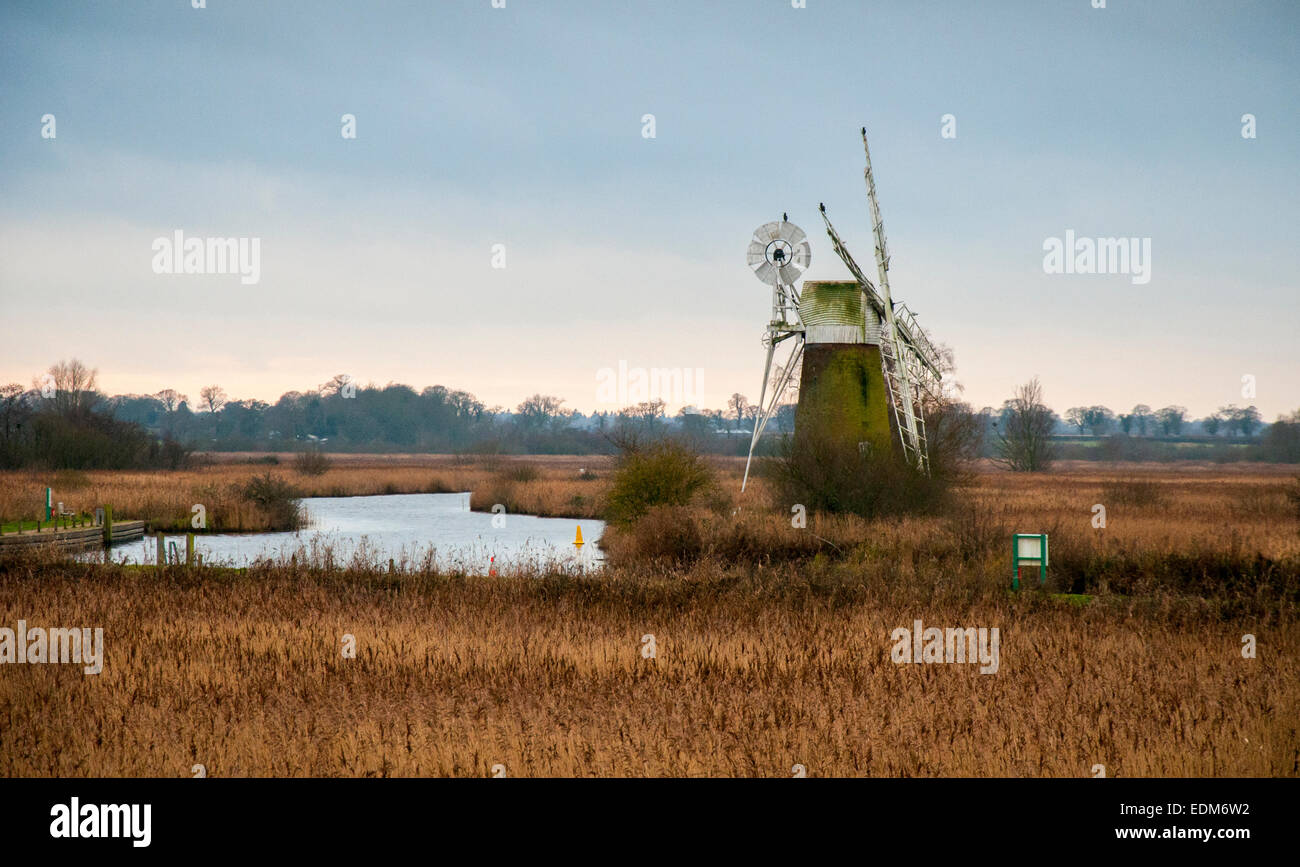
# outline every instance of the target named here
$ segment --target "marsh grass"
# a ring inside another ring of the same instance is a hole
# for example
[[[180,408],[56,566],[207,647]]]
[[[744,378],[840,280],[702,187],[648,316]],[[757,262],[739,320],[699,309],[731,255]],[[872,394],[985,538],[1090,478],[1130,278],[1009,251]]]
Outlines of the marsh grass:
[[[1133,478],[1113,480],[1102,485],[1102,503],[1123,506],[1151,507],[1163,504],[1167,500],[1159,484],[1151,479],[1139,479]]]
[[[820,558],[758,569],[699,559],[688,568],[643,564],[591,578],[545,570],[490,579],[434,571],[419,563],[350,562],[348,571],[280,563],[240,571],[130,568],[29,559],[0,566],[0,622],[104,627],[105,672],[87,677],[74,665],[8,665],[0,682],[0,774],[7,776],[184,776],[200,761],[212,776],[489,776],[492,764],[504,763],[512,776],[788,776],[793,763],[805,764],[811,776],[1086,776],[1098,761],[1114,776],[1294,776],[1300,773],[1300,671],[1292,664],[1300,649],[1294,610],[1224,617],[1210,606],[1170,596],[1096,598],[1088,604],[1068,604],[1036,592],[1010,597],[999,579],[881,550],[850,562]],[[999,674],[982,675],[969,665],[897,665],[890,660],[890,632],[921,617],[926,624],[1000,627],[1002,642]],[[1242,633],[1261,639],[1258,659],[1240,657]],[[357,658],[341,658],[342,634],[357,638]],[[641,636],[655,634],[657,657],[641,657]]]
[[[1300,776],[1300,628],[1300,518],[1287,498],[1292,476],[1280,469],[1189,466],[1140,471],[1093,466],[1047,474],[980,473],[958,492],[959,510],[876,520],[808,513],[806,527],[793,527],[789,507],[762,478],[736,497],[743,461],[709,460],[722,502],[650,507],[641,520],[606,530],[606,567],[589,577],[546,563],[520,564],[491,579],[417,555],[388,562],[362,550],[343,561],[325,549],[243,570],[154,569],[71,563],[37,551],[0,562],[0,623],[105,628],[105,672],[88,677],[72,666],[5,666],[0,679],[0,776],[186,775],[200,761],[215,775],[486,776],[498,761],[514,776],[785,776],[799,762],[814,776],[1084,776],[1102,762],[1111,776]],[[608,465],[584,458],[530,459],[540,477],[516,482],[470,459],[395,458],[342,462],[302,487],[350,492],[473,490],[476,508],[490,508],[493,485],[519,510],[565,509],[579,495],[598,511],[612,479]],[[208,513],[257,508],[236,494],[250,467],[239,463],[177,473],[86,473],[90,485],[60,498],[93,506],[107,493],[185,510],[195,494],[229,499]],[[962,665],[896,665],[889,658],[891,630],[920,618],[928,625],[999,627],[1002,668],[992,676]],[[1048,591],[1008,592],[1012,532],[1050,532],[1053,556]],[[1115,507],[1104,529],[1094,527],[1092,508],[1116,480],[1136,477],[1160,486],[1158,504]],[[0,504],[43,502],[43,476],[7,473]],[[358,637],[357,659],[340,658],[342,634]],[[1244,634],[1258,636],[1258,659],[1241,658]],[[659,655],[642,659],[640,638],[654,633]],[[585,466],[595,466],[600,480],[578,481]]]

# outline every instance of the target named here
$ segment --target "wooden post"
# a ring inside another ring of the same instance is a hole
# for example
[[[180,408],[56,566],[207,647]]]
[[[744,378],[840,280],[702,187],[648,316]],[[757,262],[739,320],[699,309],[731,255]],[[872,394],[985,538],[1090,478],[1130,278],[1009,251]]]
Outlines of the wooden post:
[[[104,519],[103,530],[105,547],[109,547],[112,543],[113,533],[112,526],[113,522],[112,509],[112,505],[104,505]]]
[[[160,531],[156,533],[156,566],[159,573],[163,571],[166,555],[164,544],[164,534]]]
[[[194,535],[192,532],[186,534],[186,566],[191,568],[194,564],[194,556],[195,552],[194,545]]]

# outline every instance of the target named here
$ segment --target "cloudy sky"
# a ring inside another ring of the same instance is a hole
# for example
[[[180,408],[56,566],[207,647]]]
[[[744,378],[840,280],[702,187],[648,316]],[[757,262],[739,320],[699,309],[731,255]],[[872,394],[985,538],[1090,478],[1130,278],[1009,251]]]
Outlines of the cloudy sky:
[[[583,411],[599,409],[598,370],[617,366],[703,369],[701,404],[720,407],[734,390],[757,398],[769,297],[743,260],[751,230],[785,211],[812,236],[814,280],[846,276],[822,232],[816,204],[822,201],[856,257],[873,272],[858,127],[867,126],[891,251],[893,291],[956,356],[957,376],[973,405],[1000,404],[1018,383],[1038,374],[1053,407],[1185,404],[1197,416],[1229,403],[1256,403],[1267,420],[1300,407],[1300,5],[1244,3],[1055,0],[980,3],[751,0],[506,0],[347,3],[227,0],[146,2],[8,2],[0,10],[0,379],[27,384],[54,360],[75,356],[98,368],[104,391],[148,393],[220,383],[232,396],[272,399],[346,373],[363,383],[446,384],[508,408],[534,392],[558,394]],[[155,275],[153,241],[180,230],[188,236],[260,238],[261,281],[245,286],[237,275]],[[1080,237],[1149,237],[1152,277],[1044,273],[1044,241],[1070,230]],[[342,137],[343,114],[356,116],[356,139]],[[1257,397],[1242,399],[1242,376],[1255,376]],[[943,115],[955,116],[956,138],[941,136]],[[1255,116],[1255,138],[1242,137],[1244,114]],[[491,267],[499,243],[507,267]]]

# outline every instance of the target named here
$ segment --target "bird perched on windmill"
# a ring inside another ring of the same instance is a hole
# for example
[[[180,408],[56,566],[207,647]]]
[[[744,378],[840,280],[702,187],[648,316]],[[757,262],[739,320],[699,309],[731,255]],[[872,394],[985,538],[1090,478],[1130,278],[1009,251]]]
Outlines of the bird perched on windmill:
[[[775,413],[796,369],[800,370],[798,402],[795,417],[796,448],[801,435],[815,432],[845,443],[855,442],[862,451],[891,448],[896,441],[907,463],[928,475],[929,463],[923,407],[926,398],[938,397],[941,377],[939,353],[907,307],[892,300],[889,279],[889,254],[879,207],[866,133],[862,128],[866,182],[875,246],[878,282],[872,282],[858,266],[828,218],[824,204],[818,206],[833,248],[854,279],[847,281],[806,281],[801,291],[795,286],[810,262],[811,252],[804,232],[786,219],[759,227],[751,241],[747,261],[758,278],[773,286],[772,315],[764,337],[768,357],[741,491],[745,489],[754,451],[770,417]],[[767,391],[778,344],[792,342],[787,362],[781,368],[769,399]]]

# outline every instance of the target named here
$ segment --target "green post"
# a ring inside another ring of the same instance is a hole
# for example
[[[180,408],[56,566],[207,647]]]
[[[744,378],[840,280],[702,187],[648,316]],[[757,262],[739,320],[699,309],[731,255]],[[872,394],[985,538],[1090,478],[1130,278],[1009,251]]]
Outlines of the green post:
[[[52,488],[47,487],[47,493],[45,507],[45,520],[50,520],[51,516],[53,503],[52,498]]]
[[[187,533],[186,538],[186,566],[191,568],[194,564],[194,556],[195,552],[194,545],[194,533]]]

